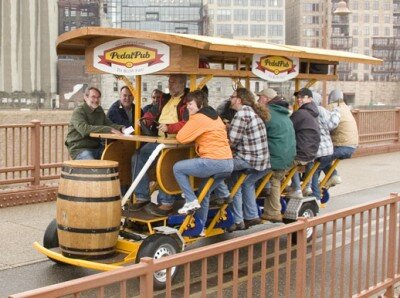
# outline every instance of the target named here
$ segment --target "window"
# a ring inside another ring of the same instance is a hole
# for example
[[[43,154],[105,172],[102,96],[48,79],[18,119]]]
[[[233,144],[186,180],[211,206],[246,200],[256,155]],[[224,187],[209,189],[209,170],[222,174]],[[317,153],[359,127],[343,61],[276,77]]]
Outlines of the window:
[[[350,3],[352,11],[353,10],[358,10],[358,1],[352,1]]]
[[[266,35],[266,26],[264,25],[251,25],[250,32],[251,37],[265,37]]]
[[[248,25],[236,24],[234,24],[234,35],[237,36],[247,36],[248,34]]]
[[[373,4],[373,10],[379,10],[379,1],[374,1]]]
[[[282,0],[268,0],[268,6],[271,7],[282,7]]]
[[[304,29],[304,36],[311,37],[315,36],[319,36],[319,31],[318,29],[314,29],[310,28],[311,29]]]
[[[264,10],[251,10],[250,13],[250,19],[253,21],[260,21],[265,22],[266,20],[266,11]]]
[[[386,23],[390,23],[390,15],[385,15],[384,18],[384,22]]]
[[[370,20],[369,15],[370,14],[365,14],[364,17],[364,23],[369,23]]]
[[[250,5],[253,6],[261,7],[265,7],[266,3],[266,1],[264,0],[250,0]]]
[[[162,90],[162,82],[157,82],[157,89]]]
[[[239,6],[243,7],[244,6],[248,6],[248,0],[233,0],[234,7],[235,6]]]
[[[75,17],[76,15],[76,10],[75,9],[71,9],[70,11],[70,15],[71,17]]]
[[[217,4],[220,6],[231,6],[231,0],[217,0]]]
[[[384,6],[384,11],[388,11],[392,8],[389,7],[391,6],[390,3],[391,2],[385,1]]]
[[[283,11],[281,10],[269,10],[268,13],[268,18],[269,22],[275,22],[273,21],[279,22],[283,21]]]
[[[384,36],[390,36],[390,28],[389,27],[385,27],[384,30]]]
[[[143,82],[143,91],[146,92],[148,91],[148,86],[146,82]]]
[[[217,12],[217,21],[231,21],[231,10],[227,9],[218,9]]]
[[[158,21],[159,19],[159,13],[157,12],[147,12],[146,15],[146,21]]]
[[[373,15],[373,23],[379,23],[379,16],[377,15]]]
[[[304,5],[303,3],[303,8],[305,12],[319,12],[319,4],[311,3],[305,3]]]
[[[216,31],[217,31],[217,35],[220,36],[230,37],[232,34],[231,29],[231,25],[229,24],[217,24]]]
[[[358,47],[358,38],[353,38],[352,43],[353,47]]]
[[[370,55],[370,51],[371,50],[368,49],[364,50],[364,55]],[[368,68],[369,70],[369,65],[365,65],[364,68],[365,70],[365,66],[368,66],[367,70]]]
[[[248,21],[248,10],[246,9],[237,9],[233,11],[234,15],[234,20],[237,21]]]
[[[375,36],[379,36],[379,27],[373,27],[373,35]]]
[[[370,10],[370,2],[368,0],[364,0],[364,10]]]
[[[275,37],[279,36],[283,36],[283,26],[281,25],[269,25],[268,28],[268,34],[269,38],[271,36]]]
[[[369,31],[370,28],[369,27],[365,27],[364,30],[364,35],[366,36],[370,35],[370,29]]]
[[[303,16],[303,23],[308,24],[319,24],[319,16],[315,16],[307,15],[308,16]]]
[[[116,92],[118,91],[118,82],[114,82],[113,85],[113,91]]]
[[[260,90],[260,82],[255,82],[255,92],[259,92]]]
[[[364,47],[369,47],[370,42],[369,38],[365,38],[367,39],[364,39]]]
[[[188,34],[188,27],[176,27],[175,29],[175,33],[186,34]]]
[[[353,14],[352,17],[352,21],[355,23],[359,22],[358,21],[358,14]]]

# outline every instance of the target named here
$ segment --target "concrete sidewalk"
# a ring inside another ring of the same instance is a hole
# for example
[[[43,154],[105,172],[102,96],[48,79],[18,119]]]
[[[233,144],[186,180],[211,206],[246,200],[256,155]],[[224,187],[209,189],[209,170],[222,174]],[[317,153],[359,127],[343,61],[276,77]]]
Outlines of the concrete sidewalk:
[[[35,250],[31,245],[35,241],[42,243],[44,232],[48,224],[56,215],[56,206],[55,202],[48,202],[0,209],[0,270],[3,270],[41,261],[47,259]],[[340,176],[342,177],[343,183],[331,189],[331,197],[384,185],[396,182],[400,182],[400,152],[356,158],[349,160],[345,160],[340,163],[338,168]],[[400,190],[392,190],[395,192]]]

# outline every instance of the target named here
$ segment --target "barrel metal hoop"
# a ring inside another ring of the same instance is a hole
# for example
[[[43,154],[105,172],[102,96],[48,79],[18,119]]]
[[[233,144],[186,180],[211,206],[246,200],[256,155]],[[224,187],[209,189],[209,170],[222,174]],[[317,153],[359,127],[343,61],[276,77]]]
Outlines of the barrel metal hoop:
[[[118,175],[109,177],[95,177],[79,176],[75,176],[67,175],[63,173],[61,173],[61,178],[63,178],[69,180],[88,181],[110,181],[119,179],[119,177]]]
[[[76,252],[107,252],[111,250],[115,250],[115,246],[108,247],[106,248],[90,249],[86,248],[82,249],[69,247],[62,245],[60,245],[60,247],[61,249]]]
[[[69,201],[80,202],[88,202],[92,203],[111,202],[118,201],[120,200],[120,196],[104,197],[80,197],[67,195],[60,193],[57,194],[57,199],[65,200]]]
[[[93,234],[109,233],[119,231],[120,227],[120,226],[111,227],[99,229],[87,228],[75,228],[66,226],[59,224],[58,225],[58,229],[62,231],[65,231],[73,233]]]
[[[85,174],[90,175],[109,174],[118,173],[118,167],[100,168],[80,168],[72,167],[64,165],[63,167],[62,165],[62,171],[71,174]]]

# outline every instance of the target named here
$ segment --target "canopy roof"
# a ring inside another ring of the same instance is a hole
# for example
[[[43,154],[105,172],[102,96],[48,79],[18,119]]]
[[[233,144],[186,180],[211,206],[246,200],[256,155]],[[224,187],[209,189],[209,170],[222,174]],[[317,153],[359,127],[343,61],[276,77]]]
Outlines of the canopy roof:
[[[229,58],[230,54],[234,55],[250,56],[254,54],[263,54],[284,56],[330,63],[339,62],[345,62],[371,64],[381,64],[382,60],[370,56],[349,52],[312,48],[288,45],[280,45],[257,42],[214,37],[185,34],[167,33],[126,29],[107,28],[99,27],[84,27],[60,35],[57,40],[57,53],[60,55],[85,55],[85,50],[94,43],[105,42],[117,39],[126,38],[138,38],[159,41],[171,45],[179,45],[199,50],[202,56],[207,58],[210,55],[212,62],[217,57]]]

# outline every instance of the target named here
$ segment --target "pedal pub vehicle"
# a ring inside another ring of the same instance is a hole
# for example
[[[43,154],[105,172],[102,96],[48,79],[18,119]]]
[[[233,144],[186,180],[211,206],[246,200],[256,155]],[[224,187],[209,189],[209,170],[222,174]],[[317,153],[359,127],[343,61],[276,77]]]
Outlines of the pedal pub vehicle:
[[[57,201],[57,218],[51,222],[45,233],[43,246],[35,242],[34,247],[54,261],[99,270],[112,270],[127,264],[138,262],[144,256],[158,258],[180,252],[189,244],[198,240],[203,229],[199,224],[195,214],[181,215],[176,213],[165,217],[156,217],[140,211],[134,212],[121,211],[121,207],[127,202],[141,178],[158,156],[155,173],[152,174],[156,187],[171,195],[181,193],[172,171],[173,163],[195,156],[191,145],[182,145],[172,138],[144,136],[140,134],[141,128],[135,123],[135,134],[125,136],[95,133],[90,136],[105,139],[107,143],[101,161],[66,161],[62,169]],[[92,74],[114,74],[128,85],[136,99],[135,118],[140,119],[141,76],[146,74],[159,75],[188,74],[190,90],[202,89],[211,79],[219,77],[231,78],[235,87],[244,79],[244,86],[249,88],[251,78],[277,82],[294,79],[296,89],[310,86],[318,80],[337,80],[337,65],[341,62],[375,64],[382,64],[381,60],[368,56],[346,52],[236,40],[202,36],[95,27],[87,27],[62,34],[57,41],[57,55],[85,55],[86,71]],[[295,221],[299,216],[314,217],[322,204],[313,197],[297,198],[283,197],[283,217],[286,222]],[[228,204],[210,208],[205,229],[205,237],[222,234],[234,221]],[[143,142],[158,143],[157,147],[135,180],[131,183],[131,157]],[[163,287],[167,279],[167,271],[174,277],[177,268],[157,272],[154,276],[154,286]],[[214,180],[211,176],[197,198],[201,202]],[[232,198],[246,176],[244,172],[231,191]],[[272,175],[268,174],[256,190],[257,197]],[[120,184],[131,185],[124,197],[120,198]],[[297,169],[293,168],[282,185],[282,191]],[[131,83],[125,76],[135,76],[135,84]],[[197,180],[193,179],[193,188],[197,187]],[[329,179],[329,172],[320,186]],[[311,229],[306,237],[312,237]]]

